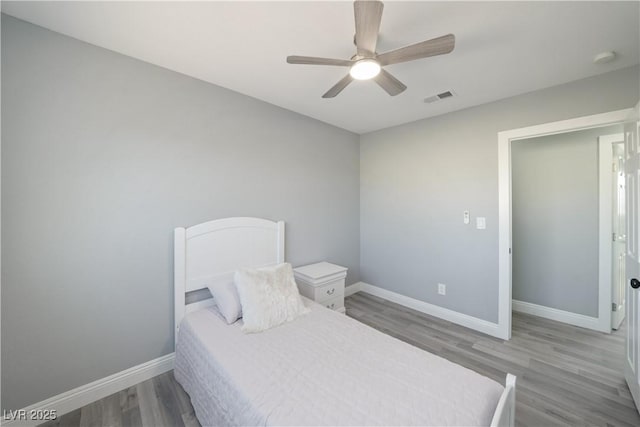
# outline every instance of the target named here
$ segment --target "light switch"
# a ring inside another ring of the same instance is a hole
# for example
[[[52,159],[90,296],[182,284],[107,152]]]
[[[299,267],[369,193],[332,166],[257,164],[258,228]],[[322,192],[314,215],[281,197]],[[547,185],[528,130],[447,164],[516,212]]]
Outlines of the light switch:
[[[464,211],[463,221],[465,225],[470,223],[470,213],[467,209],[467,211]]]
[[[486,229],[486,218],[484,217],[477,217],[476,220],[476,228],[479,229]]]

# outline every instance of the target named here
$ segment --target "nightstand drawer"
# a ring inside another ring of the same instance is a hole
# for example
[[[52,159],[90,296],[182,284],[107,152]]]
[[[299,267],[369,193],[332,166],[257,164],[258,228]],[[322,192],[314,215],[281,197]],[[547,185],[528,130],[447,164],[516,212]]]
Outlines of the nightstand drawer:
[[[321,286],[314,287],[313,292],[313,300],[319,303],[323,303],[326,301],[333,299],[337,297],[343,297],[345,288],[345,279],[340,279],[328,283]]]
[[[341,295],[339,296],[320,303],[324,306],[329,309],[337,311],[344,312],[344,297],[345,296]]]

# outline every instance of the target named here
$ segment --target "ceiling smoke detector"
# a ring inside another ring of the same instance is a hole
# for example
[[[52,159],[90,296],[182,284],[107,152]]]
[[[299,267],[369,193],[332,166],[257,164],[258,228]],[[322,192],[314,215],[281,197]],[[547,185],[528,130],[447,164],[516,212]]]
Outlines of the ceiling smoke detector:
[[[448,98],[455,96],[453,91],[446,91],[435,95],[431,96],[424,99],[425,104],[426,103],[431,103],[439,101]]]
[[[598,54],[594,57],[593,62],[596,64],[602,64],[607,63],[613,61],[616,57],[616,53],[613,51],[605,51],[607,52],[602,52]]]

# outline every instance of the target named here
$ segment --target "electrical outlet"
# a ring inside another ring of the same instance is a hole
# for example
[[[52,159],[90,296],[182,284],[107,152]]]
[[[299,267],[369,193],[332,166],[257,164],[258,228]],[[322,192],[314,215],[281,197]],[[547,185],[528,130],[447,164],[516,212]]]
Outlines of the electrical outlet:
[[[446,285],[441,283],[439,283],[438,286],[438,294],[441,295],[446,295]]]
[[[463,223],[465,224],[469,224],[470,222],[470,213],[467,209],[463,214]]]

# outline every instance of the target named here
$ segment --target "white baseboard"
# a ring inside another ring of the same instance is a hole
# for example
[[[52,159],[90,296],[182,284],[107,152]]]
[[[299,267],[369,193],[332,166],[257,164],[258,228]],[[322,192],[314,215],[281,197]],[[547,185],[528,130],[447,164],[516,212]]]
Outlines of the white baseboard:
[[[90,403],[103,398],[168,371],[173,369],[174,353],[172,353],[87,384],[26,407],[22,410],[27,419],[2,420],[2,426],[35,426],[45,421],[28,419],[30,412],[41,410],[48,411],[55,410],[58,417],[64,414],[80,408]]]
[[[385,299],[432,316],[440,318],[494,337],[503,338],[500,334],[498,324],[464,314],[419,300],[409,297],[378,287],[362,282],[358,283],[360,291]]]
[[[347,297],[361,291],[361,284],[364,282],[357,282],[353,284],[345,287],[345,297]]]
[[[598,318],[579,314],[539,305],[523,301],[513,300],[512,303],[512,310],[532,315],[581,327],[594,330],[601,331]]]

